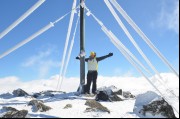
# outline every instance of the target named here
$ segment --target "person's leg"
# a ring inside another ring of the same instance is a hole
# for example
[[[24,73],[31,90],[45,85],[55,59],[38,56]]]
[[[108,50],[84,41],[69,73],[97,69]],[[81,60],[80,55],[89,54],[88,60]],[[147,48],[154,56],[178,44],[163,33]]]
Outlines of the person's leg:
[[[87,80],[86,89],[85,93],[90,93],[90,88],[91,84],[92,74],[91,72],[88,72],[87,76]]]
[[[92,93],[95,94],[97,89],[97,83],[96,85],[98,73],[96,72],[94,72],[93,74],[93,78],[92,81],[93,79],[93,84]]]

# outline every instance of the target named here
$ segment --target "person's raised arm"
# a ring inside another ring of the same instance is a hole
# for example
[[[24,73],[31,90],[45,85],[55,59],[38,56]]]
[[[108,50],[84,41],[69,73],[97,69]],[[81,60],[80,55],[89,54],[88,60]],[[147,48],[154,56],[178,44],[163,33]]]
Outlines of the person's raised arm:
[[[96,61],[100,61],[112,56],[113,56],[113,53],[108,53],[110,54],[100,57],[95,58],[98,60]]]
[[[80,60],[80,57],[78,56],[77,55],[76,59]]]
[[[85,62],[88,62],[89,58],[85,58]],[[80,60],[80,56],[77,56],[76,59]]]
[[[88,62],[89,58],[85,58],[85,62]]]

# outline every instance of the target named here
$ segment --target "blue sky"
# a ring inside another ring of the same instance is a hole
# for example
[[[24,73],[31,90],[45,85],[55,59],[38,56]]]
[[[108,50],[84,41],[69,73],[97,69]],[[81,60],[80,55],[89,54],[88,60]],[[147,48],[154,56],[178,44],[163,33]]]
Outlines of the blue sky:
[[[16,76],[25,81],[43,78],[47,79],[51,76],[59,73],[68,27],[70,15],[67,16],[53,27],[22,47],[0,60],[0,77]],[[152,42],[167,59],[178,72],[179,70],[179,0],[131,0],[116,0],[128,14],[148,37]],[[111,42],[108,38],[102,31],[100,27],[94,19],[90,16],[85,16],[85,43],[86,57],[89,56],[90,51],[95,51],[99,57],[108,54],[109,52],[113,52],[114,56],[99,63],[99,75],[106,76],[133,76],[135,77],[140,76],[139,72],[131,65]],[[73,0],[46,0],[42,5],[9,33],[0,40],[0,54],[1,54],[33,34],[43,27],[59,18],[71,10]],[[86,4],[91,11],[102,21],[107,28],[111,30],[132,53],[136,55],[141,62],[150,69],[143,59],[139,54],[113,17],[103,0],[86,0]],[[2,32],[38,1],[36,0],[0,0],[0,33]],[[137,43],[160,73],[163,72],[170,72],[169,68],[165,65],[149,47],[137,34],[118,12],[117,13]],[[76,35],[73,49],[66,76],[69,77],[79,77],[79,62],[75,58],[79,53],[79,33],[79,26]],[[77,17],[76,13],[71,34],[72,35]],[[71,35],[70,42],[73,36]]]

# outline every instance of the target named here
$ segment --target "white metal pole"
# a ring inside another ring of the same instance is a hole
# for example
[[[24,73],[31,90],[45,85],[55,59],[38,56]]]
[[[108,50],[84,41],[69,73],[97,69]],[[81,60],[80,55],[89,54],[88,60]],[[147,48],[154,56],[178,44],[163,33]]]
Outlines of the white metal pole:
[[[0,34],[0,39],[1,39],[7,34],[20,23],[26,18],[34,11],[43,3],[46,1],[44,0],[40,0],[27,11],[18,19],[14,22],[7,28],[1,33]]]

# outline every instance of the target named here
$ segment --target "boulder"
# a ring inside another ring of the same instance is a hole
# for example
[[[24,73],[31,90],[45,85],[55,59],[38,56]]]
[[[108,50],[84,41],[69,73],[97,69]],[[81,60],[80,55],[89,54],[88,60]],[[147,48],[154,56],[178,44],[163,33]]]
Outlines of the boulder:
[[[122,99],[119,97],[118,97],[117,93],[114,93],[111,89],[107,89],[107,91],[106,89],[99,91],[97,91],[96,99],[95,97],[96,101],[101,101],[99,100],[104,101],[112,101],[110,102],[115,101],[123,101],[123,99]],[[119,92],[119,95],[122,90],[119,90],[118,94]]]
[[[114,94],[110,96],[109,99],[111,101],[123,101],[123,99],[122,99],[115,94]]]
[[[51,91],[46,91],[41,93],[44,94],[42,95],[49,97],[53,97],[55,95],[51,93],[54,93]]]
[[[26,118],[26,117],[28,113],[28,111],[26,110],[22,110],[18,111],[8,111],[4,116],[3,114],[2,118]]]
[[[98,91],[98,92],[95,98],[97,102],[98,101],[100,100],[105,101],[109,101],[109,96],[106,91]]]
[[[123,97],[128,98],[135,98],[134,94],[133,96],[129,91],[125,92],[124,90],[123,95]]]
[[[40,94],[42,93],[34,93],[32,96],[32,97],[37,98],[42,95]]]
[[[35,98],[42,97],[52,97],[56,95],[54,94],[60,94],[58,93],[65,94],[67,92],[58,91],[46,90],[48,91],[44,91],[37,93],[35,93],[31,96]]]
[[[24,118],[28,117],[28,111],[26,110],[20,110],[20,111],[12,107],[3,107],[3,110],[6,111],[8,111],[0,118]]]
[[[117,90],[119,91],[114,91],[113,94],[118,95],[122,95],[123,92],[122,89]]]
[[[160,115],[158,114],[165,116],[163,117],[172,118],[176,118],[174,113],[173,110],[172,106],[170,106],[163,98],[162,100],[158,100],[154,101],[151,103],[143,106],[143,110],[142,108],[139,113],[144,114],[142,115],[146,116],[146,113],[151,113],[153,116],[158,115]]]
[[[72,105],[71,104],[67,104],[63,109],[73,108],[72,107]]]
[[[6,111],[18,111],[18,110],[12,107],[3,107],[2,109]]]
[[[95,100],[87,100],[85,104],[86,105],[90,107],[91,108],[86,108],[85,112],[86,110],[86,112],[90,110],[93,111],[101,111],[110,113],[109,109],[106,108],[108,107],[105,107]]]
[[[43,101],[39,100],[31,100],[28,104],[28,105],[32,105],[34,109],[32,110],[35,112],[40,111],[41,112],[45,112],[51,109],[52,109],[52,108],[43,104]]]

